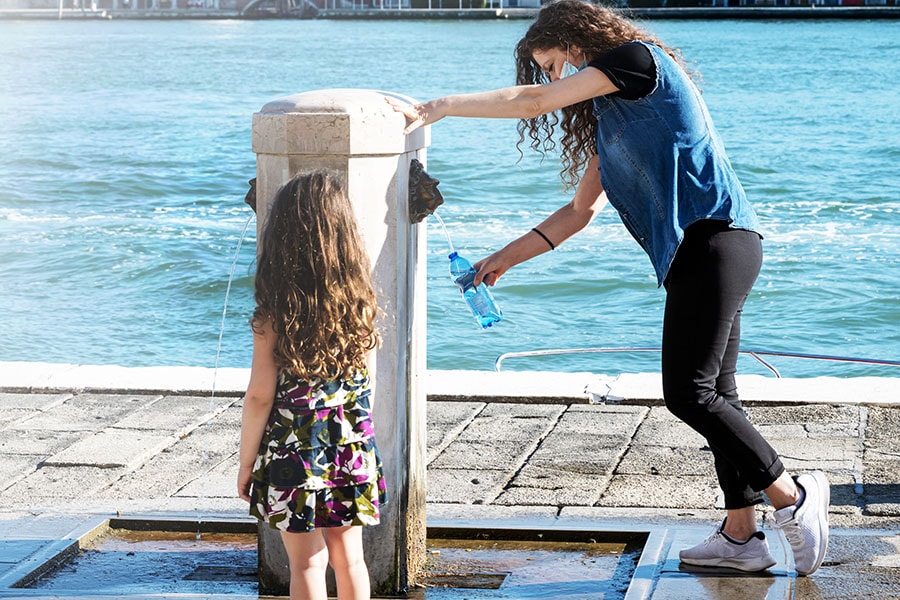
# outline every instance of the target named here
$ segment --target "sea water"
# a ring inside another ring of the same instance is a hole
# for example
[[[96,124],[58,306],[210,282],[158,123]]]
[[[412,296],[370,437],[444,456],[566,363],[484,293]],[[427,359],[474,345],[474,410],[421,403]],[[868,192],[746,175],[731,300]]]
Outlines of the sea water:
[[[38,361],[86,364],[214,366],[224,298],[239,236],[251,212],[242,200],[256,169],[250,142],[251,116],[273,98],[315,89],[349,87],[395,91],[422,99],[513,84],[513,47],[529,21],[115,21],[0,22],[0,344],[0,361]],[[702,77],[704,96],[734,164],[765,227],[764,267],[743,316],[743,346],[750,349],[900,359],[900,212],[900,81],[895,74],[900,39],[892,21],[733,21],[646,21],[644,25],[683,54]],[[657,286],[649,261],[608,206],[587,229],[552,251],[510,270],[492,291],[504,308],[504,322],[483,332],[459,306],[458,290],[446,280],[446,241],[435,220],[428,218],[428,368],[490,369],[500,353],[556,348],[658,346],[665,295]],[[433,125],[427,171],[439,180],[446,203],[439,209],[455,242],[477,260],[524,233],[572,197],[560,183],[558,155],[518,154],[514,120],[449,119]],[[237,258],[218,366],[249,367],[255,238],[252,226]],[[602,373],[657,371],[659,358],[652,353],[615,353],[506,361],[503,369],[589,370]],[[775,363],[786,376],[898,374],[892,368],[784,360]],[[743,372],[765,372],[746,357]]]

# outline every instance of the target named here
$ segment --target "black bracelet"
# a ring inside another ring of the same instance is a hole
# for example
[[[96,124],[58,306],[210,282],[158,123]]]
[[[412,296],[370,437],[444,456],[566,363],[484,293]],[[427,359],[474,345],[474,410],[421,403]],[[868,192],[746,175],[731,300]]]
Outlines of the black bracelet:
[[[551,242],[549,238],[536,228],[533,228],[530,230],[536,233],[547,242],[548,245],[550,246],[551,250],[555,250],[556,246]]]

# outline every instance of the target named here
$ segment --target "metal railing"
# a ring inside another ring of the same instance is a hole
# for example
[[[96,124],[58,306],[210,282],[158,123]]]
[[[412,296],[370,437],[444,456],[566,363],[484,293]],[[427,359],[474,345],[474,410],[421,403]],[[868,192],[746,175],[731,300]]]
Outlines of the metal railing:
[[[900,367],[900,361],[881,359],[836,356],[775,351],[757,350],[740,350],[739,353],[752,357],[772,373],[777,378],[781,378],[780,372],[771,364],[762,358],[761,356],[793,358],[876,365]],[[504,361],[510,358],[522,358],[542,356],[595,353],[626,353],[661,352],[661,347],[608,347],[600,348],[552,349],[503,353],[495,360],[494,367],[495,371],[499,372]]]

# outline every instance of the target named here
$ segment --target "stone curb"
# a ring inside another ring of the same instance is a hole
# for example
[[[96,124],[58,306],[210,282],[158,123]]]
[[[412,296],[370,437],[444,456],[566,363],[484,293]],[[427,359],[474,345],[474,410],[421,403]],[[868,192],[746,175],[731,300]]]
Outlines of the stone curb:
[[[652,404],[661,402],[662,393],[659,375],[655,373],[624,374],[613,376],[585,372],[569,373],[534,371],[515,372],[428,370],[426,382],[429,398],[435,400],[532,403],[625,403]],[[161,393],[232,396],[244,394],[250,369],[189,367],[131,367],[23,362],[0,362],[0,389],[13,392],[42,392],[72,390],[113,393]],[[761,402],[900,406],[900,377],[814,378],[779,378],[756,375],[739,375],[737,379],[742,399],[746,403]]]

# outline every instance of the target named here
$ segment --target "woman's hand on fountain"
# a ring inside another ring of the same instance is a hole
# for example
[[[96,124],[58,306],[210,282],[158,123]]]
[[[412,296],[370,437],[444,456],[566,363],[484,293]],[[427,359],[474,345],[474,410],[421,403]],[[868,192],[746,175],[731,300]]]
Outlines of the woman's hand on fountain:
[[[395,98],[385,96],[385,100],[394,110],[403,114],[409,121],[409,122],[403,133],[407,135],[418,128],[436,122],[446,115],[441,114],[438,108],[439,100],[433,100],[425,103],[413,104],[404,103]]]

